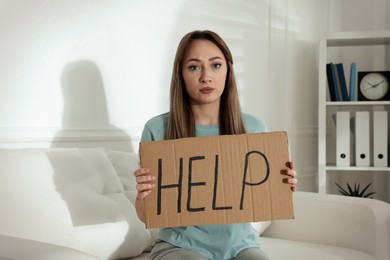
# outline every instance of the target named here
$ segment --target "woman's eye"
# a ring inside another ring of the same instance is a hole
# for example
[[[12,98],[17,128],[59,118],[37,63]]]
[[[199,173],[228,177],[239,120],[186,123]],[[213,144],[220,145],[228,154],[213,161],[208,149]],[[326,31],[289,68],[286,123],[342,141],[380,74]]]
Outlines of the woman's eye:
[[[213,64],[213,68],[219,69],[222,65],[223,64],[215,63],[217,64]]]
[[[191,65],[190,67],[189,65],[189,69],[195,71],[195,70],[199,70],[200,68],[199,67],[195,65]]]

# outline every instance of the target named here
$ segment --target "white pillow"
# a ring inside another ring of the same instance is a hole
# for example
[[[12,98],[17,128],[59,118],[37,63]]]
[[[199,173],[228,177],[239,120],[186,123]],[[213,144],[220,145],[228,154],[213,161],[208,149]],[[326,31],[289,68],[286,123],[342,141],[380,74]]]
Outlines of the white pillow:
[[[124,191],[126,195],[133,204],[136,197],[137,192],[136,187],[136,182],[134,174],[134,171],[139,168],[139,156],[135,153],[130,153],[117,151],[107,150],[107,155],[111,162],[123,186]]]
[[[91,225],[83,225],[74,228],[75,232],[75,236],[74,247],[85,252],[92,253],[102,259],[120,259],[132,257],[140,255],[145,249],[149,247],[151,239],[150,234],[145,228],[143,223],[137,217],[134,206],[131,203],[123,194],[111,194],[107,197],[114,203],[115,207],[110,210],[116,215],[115,219],[110,218]]]
[[[150,234],[145,228],[143,223],[139,221],[133,205],[125,196],[123,187],[104,149],[79,149],[76,151],[69,150],[49,151],[48,154],[56,173],[57,188],[68,203],[69,208],[74,214],[73,218],[74,236],[73,246],[78,249],[100,257],[102,259],[127,258],[141,254],[150,242]]]
[[[270,221],[262,221],[260,222],[253,222],[251,223],[253,228],[258,232],[258,233],[260,237],[262,233],[270,226],[272,222]]]
[[[134,204],[135,199],[137,194],[136,186],[136,182],[134,174],[134,171],[139,168],[139,158],[138,154],[134,153],[121,152],[117,151],[107,150],[107,154],[121,181],[123,186],[125,195],[127,196],[130,201]],[[150,233],[151,238],[150,243],[147,249],[148,251],[154,246],[159,229],[148,229]],[[141,224],[144,226],[144,223]]]
[[[113,193],[123,193],[123,188],[114,170],[103,149],[75,149],[69,148],[67,149],[47,149],[46,154],[51,164],[54,173],[52,178],[57,190],[61,196],[66,202],[72,217],[73,226],[79,226],[94,223],[98,223],[103,219],[115,219],[115,213],[111,211],[117,206],[105,195]]]
[[[0,150],[0,204],[2,211],[0,215],[0,233],[8,235],[51,243],[78,249],[103,259],[132,257],[140,254],[150,243],[150,234],[136,216],[134,205],[123,195],[123,187],[111,163],[103,149],[80,149],[67,148],[63,149],[30,149]]]

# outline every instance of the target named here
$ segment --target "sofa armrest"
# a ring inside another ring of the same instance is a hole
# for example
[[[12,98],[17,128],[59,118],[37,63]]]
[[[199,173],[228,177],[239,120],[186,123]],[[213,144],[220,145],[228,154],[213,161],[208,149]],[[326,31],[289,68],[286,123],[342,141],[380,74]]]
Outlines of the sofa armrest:
[[[263,234],[264,237],[269,237],[322,244],[348,248],[358,250],[374,256],[378,259],[390,259],[390,204],[378,200],[349,197],[335,195],[304,192],[295,192],[294,197],[295,220],[289,220],[273,221],[271,225]]]

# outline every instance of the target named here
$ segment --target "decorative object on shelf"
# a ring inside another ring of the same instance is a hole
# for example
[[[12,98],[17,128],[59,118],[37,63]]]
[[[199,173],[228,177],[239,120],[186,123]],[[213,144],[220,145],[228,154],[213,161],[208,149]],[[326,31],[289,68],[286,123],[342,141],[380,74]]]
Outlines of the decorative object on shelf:
[[[371,183],[370,183],[360,191],[360,184],[354,184],[354,186],[353,190],[351,186],[348,182],[347,185],[347,189],[342,188],[338,183],[334,183],[338,186],[339,190],[340,193],[345,196],[359,197],[366,198],[373,198],[372,195],[376,194],[376,192],[372,192],[366,193],[367,189],[370,187]]]
[[[390,100],[390,90],[389,86],[390,80],[390,71],[362,71],[358,73],[358,101],[377,101]]]

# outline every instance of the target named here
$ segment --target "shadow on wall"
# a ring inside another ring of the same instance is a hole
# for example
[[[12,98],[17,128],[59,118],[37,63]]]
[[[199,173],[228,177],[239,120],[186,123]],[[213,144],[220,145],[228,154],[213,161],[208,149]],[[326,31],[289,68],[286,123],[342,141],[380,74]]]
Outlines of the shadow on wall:
[[[53,139],[51,147],[102,147],[108,149],[133,152],[130,137],[122,130],[113,126],[110,124],[102,75],[97,65],[93,62],[89,60],[79,60],[67,64],[64,68],[61,79],[61,86],[64,99],[64,105],[62,121],[62,129],[56,133],[55,138]]]
[[[66,203],[75,233],[75,245],[83,247],[84,244],[88,244],[89,249],[103,245],[106,251],[122,250],[126,245],[120,245],[131,234],[128,230],[131,225],[126,209],[131,209],[131,203],[123,194],[123,187],[107,155],[103,149],[87,149],[80,151],[58,149],[60,150],[48,150],[47,155],[54,173],[53,180],[57,191]],[[64,106],[62,120],[62,129],[56,133],[51,145],[54,148],[93,148],[97,147],[112,150],[128,152],[133,152],[130,137],[122,130],[111,125],[109,118],[103,78],[98,66],[90,60],[79,60],[67,64],[63,70],[61,80],[61,87],[64,100]]]

